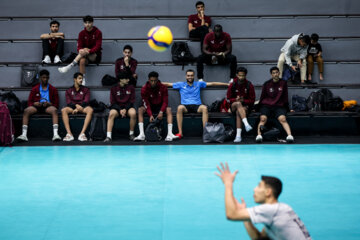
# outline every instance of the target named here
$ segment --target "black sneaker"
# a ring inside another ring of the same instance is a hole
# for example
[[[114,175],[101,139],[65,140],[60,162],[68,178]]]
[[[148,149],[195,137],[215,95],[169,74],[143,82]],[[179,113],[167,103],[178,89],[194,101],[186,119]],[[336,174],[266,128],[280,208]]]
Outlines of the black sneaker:
[[[105,142],[111,142],[113,140],[111,138],[107,137],[106,138],[104,141]]]
[[[129,139],[130,141],[134,141],[135,137],[135,136],[136,135],[133,134],[129,135]]]

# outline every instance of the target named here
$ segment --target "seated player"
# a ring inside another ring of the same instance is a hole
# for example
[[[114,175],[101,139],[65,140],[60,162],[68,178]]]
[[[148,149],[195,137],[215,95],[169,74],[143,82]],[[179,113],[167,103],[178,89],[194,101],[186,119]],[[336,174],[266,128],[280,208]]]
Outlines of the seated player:
[[[63,32],[59,32],[59,28],[60,24],[58,21],[54,20],[50,22],[50,33],[45,33],[40,36],[40,39],[42,39],[43,56],[43,60],[42,63],[49,64],[53,61],[56,64],[61,63],[61,58],[64,52],[64,40],[65,36]]]
[[[183,113],[202,113],[202,117],[203,127],[205,126],[206,122],[208,122],[208,110],[207,106],[202,104],[200,96],[200,92],[202,88],[206,88],[208,86],[228,86],[228,83],[216,82],[212,82],[194,81],[194,70],[186,70],[186,82],[167,83],[163,83],[164,85],[169,87],[173,87],[173,89],[178,89],[180,94],[181,100],[181,105],[178,106],[177,113],[177,123],[179,132],[175,136],[179,137],[180,140],[183,136],[182,126],[183,120]]]
[[[28,107],[24,111],[23,117],[22,134],[16,138],[19,141],[28,141],[27,134],[29,120],[30,116],[36,113],[46,113],[52,115],[53,129],[53,136],[52,141],[60,141],[61,138],[58,134],[58,115],[57,110],[59,106],[59,100],[58,93],[57,89],[48,83],[50,73],[46,70],[41,70],[39,74],[40,78],[40,83],[34,86],[31,91],[29,95],[28,102]]]
[[[157,119],[162,120],[164,116],[165,111],[168,125],[168,132],[165,141],[173,141],[173,139],[179,138],[175,136],[172,131],[173,123],[173,119],[171,109],[168,105],[168,90],[166,86],[158,79],[159,75],[157,72],[150,72],[148,75],[148,82],[141,88],[142,106],[138,110],[138,122],[140,134],[133,140],[138,141],[145,141],[144,124],[144,113],[146,112],[150,118],[149,121],[153,122],[155,119],[154,115],[156,115]]]
[[[125,72],[120,72],[117,76],[119,80],[119,84],[112,87],[110,94],[110,101],[111,105],[107,125],[107,136],[104,142],[112,142],[112,131],[114,123],[115,118],[119,117],[123,118],[128,117],[130,118],[130,125],[129,138],[132,142],[135,138],[134,134],[134,130],[136,123],[136,111],[134,107],[135,99],[135,90],[134,86],[128,84],[129,82],[129,77]]]
[[[73,141],[74,137],[71,131],[69,121],[69,114],[73,114],[82,113],[86,115],[84,122],[83,127],[78,137],[78,141],[87,141],[87,136],[86,138],[85,132],[91,121],[92,116],[93,112],[93,107],[89,106],[90,96],[90,91],[88,87],[82,86],[83,75],[78,72],[74,74],[74,85],[65,92],[67,106],[62,109],[62,117],[65,128],[67,132],[66,136],[63,139],[63,141]]]
[[[210,17],[205,15],[205,6],[204,2],[200,1],[198,1],[197,3],[196,1],[196,6],[197,14],[190,15],[188,18],[188,23],[189,37],[192,38],[196,38],[200,39],[201,45],[202,49],[203,41],[207,33],[211,32],[211,27],[210,29],[211,23],[211,19]]]
[[[255,92],[254,87],[252,83],[246,79],[247,69],[243,67],[239,67],[236,72],[237,72],[236,76],[233,82],[229,86],[227,92],[227,100],[231,106],[230,108],[232,113],[236,114],[236,136],[234,142],[238,143],[242,141],[241,134],[241,122],[244,122],[245,130],[248,132],[252,130],[252,128],[248,122],[246,116],[251,110],[254,104],[255,100]]]
[[[121,72],[126,72],[130,77],[129,85],[133,85],[134,87],[136,86],[137,78],[136,70],[137,66],[138,63],[136,59],[132,58],[133,48],[129,45],[125,45],[123,49],[123,53],[124,57],[117,59],[115,63],[115,76],[116,76]]]

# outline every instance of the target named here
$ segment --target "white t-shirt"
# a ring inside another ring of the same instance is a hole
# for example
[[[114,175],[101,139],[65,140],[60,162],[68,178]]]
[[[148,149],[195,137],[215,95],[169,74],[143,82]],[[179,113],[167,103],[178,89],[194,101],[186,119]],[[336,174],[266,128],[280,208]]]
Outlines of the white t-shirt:
[[[269,237],[274,240],[311,240],[310,235],[303,223],[298,216],[289,205],[282,203],[278,203],[274,204],[263,204],[251,208],[247,208],[252,223],[263,223],[265,226],[266,232]]]

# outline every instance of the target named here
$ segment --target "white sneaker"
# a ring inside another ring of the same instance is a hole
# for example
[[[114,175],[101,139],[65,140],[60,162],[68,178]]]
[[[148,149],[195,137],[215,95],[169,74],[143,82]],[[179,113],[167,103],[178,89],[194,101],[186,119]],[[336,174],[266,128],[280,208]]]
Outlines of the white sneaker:
[[[286,142],[289,143],[293,143],[294,141],[294,137],[292,135],[288,135],[286,138]]]
[[[51,59],[50,59],[49,55],[46,55],[42,61],[42,63],[49,64],[51,63]]]
[[[57,54],[54,59],[54,63],[57,64],[62,63],[62,62],[59,56]]]
[[[82,84],[84,87],[86,83],[85,78],[83,78],[82,83]]]
[[[233,142],[236,143],[240,143],[242,140],[241,136],[237,136],[234,140]]]
[[[233,78],[231,78],[229,82],[229,83],[233,83]]]
[[[71,67],[70,65],[66,65],[68,66],[58,68],[58,71],[61,73],[65,73],[69,71]]]
[[[198,79],[199,82],[203,82],[204,80],[201,78],[202,79]]]
[[[74,139],[75,138],[71,135],[69,134],[65,134],[67,135],[63,138],[63,141],[70,142],[68,141],[73,141]],[[54,139],[53,140],[54,142]]]
[[[18,140],[16,141],[24,142],[28,142],[28,139],[26,135],[21,135],[16,138]]]
[[[257,135],[256,139],[255,139],[257,143],[261,143],[263,141],[263,137],[261,135]]]
[[[84,133],[80,135],[79,134],[78,139],[80,141],[87,141],[88,140],[85,134]]]
[[[138,136],[134,138],[134,141],[144,141],[145,139],[145,135],[140,135],[142,134],[138,135]]]
[[[252,130],[253,128],[252,129],[251,125],[245,125],[245,129],[247,133],[248,132]]]
[[[171,136],[167,135],[165,139],[165,141],[169,142],[173,141],[173,138]]]
[[[61,137],[57,134],[53,136],[52,141],[61,141]]]

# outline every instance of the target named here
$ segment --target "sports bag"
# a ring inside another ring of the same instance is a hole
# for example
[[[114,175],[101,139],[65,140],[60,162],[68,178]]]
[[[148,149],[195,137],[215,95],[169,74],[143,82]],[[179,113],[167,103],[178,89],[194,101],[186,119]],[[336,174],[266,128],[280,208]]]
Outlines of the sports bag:
[[[105,115],[103,114],[94,114],[90,124],[89,137],[90,135],[90,141],[100,141],[105,139],[106,137],[106,122]]]
[[[333,111],[341,111],[343,108],[344,104],[343,100],[339,97],[334,97],[330,99],[329,100],[327,104],[327,108],[329,108],[326,110]]]
[[[113,86],[119,82],[116,78],[108,74],[107,74],[103,76],[102,81],[102,85],[105,86]]]
[[[15,132],[11,117],[10,112],[8,108],[6,103],[0,101],[0,145],[3,146],[10,145],[13,141],[14,136],[14,132]]]
[[[29,65],[24,65],[22,66],[21,75],[21,87],[30,87],[35,86],[39,81],[39,79],[38,72],[39,74],[38,65],[32,64],[27,64]]]
[[[306,111],[307,111],[307,101],[305,97],[302,97],[297,95],[293,95],[292,98],[292,108],[295,112]]]
[[[69,53],[65,53],[61,58],[62,63],[70,63],[76,58],[78,54],[73,52],[67,52]]]
[[[223,143],[225,139],[225,128],[223,124],[224,123],[213,123],[207,122],[203,130],[203,143],[209,143],[213,142],[218,143]]]
[[[146,141],[153,141],[153,142],[157,141],[161,141],[162,137],[162,131],[161,122],[160,120],[156,118],[154,121],[149,123],[145,130],[145,137]]]
[[[174,42],[171,49],[172,59],[173,63],[177,64],[178,65],[182,65],[182,71],[184,68],[185,63],[189,63],[194,62],[195,59],[190,50],[187,43],[182,41],[178,42]]]
[[[310,112],[321,111],[325,110],[324,106],[325,104],[325,98],[324,94],[320,91],[315,91],[317,92],[312,92],[307,99],[307,107]]]
[[[23,113],[22,112],[23,109],[22,104],[17,96],[11,91],[7,92],[4,92],[0,93],[0,100],[1,102],[5,102],[7,105],[7,107],[12,115]]]

